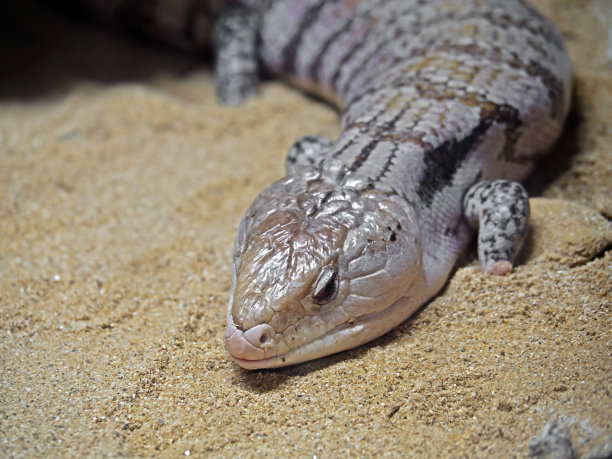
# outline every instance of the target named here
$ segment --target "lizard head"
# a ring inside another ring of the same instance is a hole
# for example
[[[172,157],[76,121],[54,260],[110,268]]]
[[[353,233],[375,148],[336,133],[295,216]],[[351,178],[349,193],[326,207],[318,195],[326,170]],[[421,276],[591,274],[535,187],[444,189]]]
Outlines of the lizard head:
[[[421,304],[417,297],[423,282],[419,236],[412,228],[417,228],[412,210],[395,194],[342,186],[347,171],[340,165],[311,171],[301,175],[290,175],[273,184],[257,197],[241,220],[235,241],[231,296],[228,311],[228,325],[225,337],[226,346],[233,359],[244,368],[267,368],[288,365],[313,359],[354,347],[381,335],[401,322]]]

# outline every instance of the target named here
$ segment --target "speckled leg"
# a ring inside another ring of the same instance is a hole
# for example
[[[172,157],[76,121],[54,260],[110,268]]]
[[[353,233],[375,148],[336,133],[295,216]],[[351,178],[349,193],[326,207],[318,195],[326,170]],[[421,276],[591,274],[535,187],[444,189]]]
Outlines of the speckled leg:
[[[304,170],[317,166],[325,158],[326,154],[331,147],[333,142],[326,137],[314,135],[307,135],[300,138],[293,144],[288,153],[285,165],[287,175],[297,174]]]
[[[512,262],[519,249],[526,231],[529,214],[529,203],[526,191],[519,183],[505,180],[486,180],[477,183],[470,188],[465,195],[463,201],[464,214],[471,226],[478,231],[478,255],[483,270],[489,274],[498,275],[507,275],[512,269]]]
[[[214,74],[214,80],[220,104],[228,106],[236,106],[241,104],[255,93],[258,82],[257,39],[257,14],[246,6],[232,4],[224,9],[214,23],[212,34],[213,45],[216,55]]]

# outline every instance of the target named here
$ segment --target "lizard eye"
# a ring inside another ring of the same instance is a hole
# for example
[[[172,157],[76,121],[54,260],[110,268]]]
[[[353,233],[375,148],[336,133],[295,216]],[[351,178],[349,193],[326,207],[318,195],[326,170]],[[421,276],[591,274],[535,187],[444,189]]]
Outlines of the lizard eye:
[[[315,304],[322,305],[329,303],[335,295],[338,289],[338,277],[336,268],[332,266],[325,266],[322,270],[318,278],[312,288],[312,299]]]

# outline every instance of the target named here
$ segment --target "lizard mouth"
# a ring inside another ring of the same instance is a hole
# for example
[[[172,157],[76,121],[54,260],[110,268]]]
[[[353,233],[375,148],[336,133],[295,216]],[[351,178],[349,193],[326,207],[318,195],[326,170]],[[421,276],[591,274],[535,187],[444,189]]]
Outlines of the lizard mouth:
[[[244,331],[236,327],[234,323],[230,321],[225,332],[225,345],[232,359],[242,367],[246,369],[258,369],[278,367],[284,365],[283,360],[284,356],[274,356],[267,358],[264,357],[264,349],[256,346],[250,341]]]
[[[346,323],[312,341],[278,356],[264,357],[264,350],[252,344],[245,335],[243,331],[238,329],[234,324],[229,323],[225,335],[225,341],[226,347],[231,357],[237,364],[246,369],[263,369],[280,367],[299,363],[332,354],[355,346],[367,340],[362,340],[357,344],[349,338],[359,336],[365,327]]]
[[[226,347],[231,357],[237,364],[246,369],[261,369],[281,367],[315,359],[356,347],[384,334],[402,322],[416,311],[421,304],[412,297],[403,297],[392,304],[386,309],[359,317],[350,322],[346,322],[312,341],[278,356],[265,357],[264,349],[253,344],[249,339],[249,331],[245,332],[237,328],[230,318],[225,335]],[[270,326],[264,324],[253,328]]]

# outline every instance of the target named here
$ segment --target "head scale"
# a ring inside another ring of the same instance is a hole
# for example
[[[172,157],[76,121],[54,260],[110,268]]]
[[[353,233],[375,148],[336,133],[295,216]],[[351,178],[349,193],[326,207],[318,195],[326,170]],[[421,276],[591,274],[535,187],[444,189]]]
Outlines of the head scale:
[[[336,180],[315,171],[304,175],[285,177],[268,188],[255,200],[241,221],[235,243],[233,285],[228,314],[227,347],[234,359],[243,366],[250,368],[276,366],[308,360],[355,346],[355,321],[386,309],[406,293],[420,267],[420,249],[418,237],[410,233],[414,216],[402,207],[400,198],[395,195],[344,187]],[[363,339],[368,333],[361,333],[358,344],[373,338]]]

